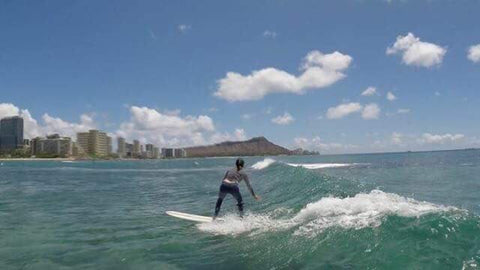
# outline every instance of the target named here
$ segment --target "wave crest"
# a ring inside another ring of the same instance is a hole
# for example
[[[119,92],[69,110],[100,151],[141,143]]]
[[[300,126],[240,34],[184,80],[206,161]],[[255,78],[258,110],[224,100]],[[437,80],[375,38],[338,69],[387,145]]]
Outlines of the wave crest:
[[[257,162],[250,167],[256,170],[261,170],[266,168],[272,164],[276,162],[277,161],[271,158],[265,158],[264,160]]]
[[[315,169],[330,168],[347,167],[356,165],[358,164],[352,163],[354,164],[348,163],[309,163],[301,164],[303,163],[298,164],[292,163],[285,163],[288,165],[294,167],[302,167],[306,169]]]
[[[457,210],[457,208],[444,206],[416,200],[391,193],[386,193],[379,190],[374,190],[369,193],[360,193],[353,197],[342,198],[330,197],[323,198],[316,202],[307,204],[303,209],[291,218],[277,219],[275,213],[259,215],[253,214],[248,214],[242,220],[234,215],[227,215],[224,222],[219,222],[207,223],[196,225],[200,230],[214,234],[225,235],[236,235],[248,232],[255,234],[267,231],[279,231],[291,229],[295,229],[293,234],[312,237],[331,227],[339,227],[347,229],[361,229],[367,227],[377,227],[381,225],[384,217],[392,215],[404,217],[419,217],[426,214]]]

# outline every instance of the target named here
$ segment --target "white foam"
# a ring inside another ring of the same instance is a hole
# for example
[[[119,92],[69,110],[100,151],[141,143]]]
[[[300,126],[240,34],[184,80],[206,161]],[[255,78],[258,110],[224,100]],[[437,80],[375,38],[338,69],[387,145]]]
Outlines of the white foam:
[[[242,218],[232,214],[229,214],[223,217],[224,221],[219,222],[203,223],[198,224],[197,226],[200,230],[211,233],[217,235],[237,235],[249,232],[253,234],[269,231],[283,230],[288,228],[294,225],[291,221],[285,220],[277,220],[273,219],[268,215],[260,215],[248,214]]]
[[[301,164],[303,163],[298,164],[292,163],[286,163],[287,165],[295,167],[302,167],[308,169],[315,169],[330,168],[345,167],[357,165],[358,164],[352,163],[309,163]]]
[[[257,162],[250,167],[257,170],[265,169],[272,164],[276,162],[274,159],[268,158],[266,158],[262,161]]]
[[[353,197],[341,198],[329,197],[323,198],[316,202],[308,204],[299,212],[291,218],[276,219],[275,210],[271,214],[261,215],[248,215],[242,220],[233,215],[227,215],[224,222],[200,224],[198,228],[203,231],[215,234],[226,235],[236,235],[249,232],[253,234],[269,231],[285,230],[294,228],[294,234],[310,237],[314,236],[328,228],[333,227],[339,227],[347,229],[361,229],[367,227],[375,227],[380,226],[385,216],[394,215],[405,217],[418,217],[426,214],[444,211],[457,210],[453,207],[447,207],[400,196],[396,194],[386,193],[379,190],[374,190],[369,193],[360,193]]]
[[[299,223],[304,224],[294,233],[305,235],[314,235],[322,231],[326,228],[334,226],[339,226],[343,228],[348,228],[359,229],[367,227],[375,227],[380,226],[384,217],[390,215],[395,215],[405,217],[418,217],[425,214],[443,211],[453,210],[453,207],[447,207],[400,196],[396,194],[386,193],[379,190],[374,190],[367,194],[362,193],[355,196],[342,199],[333,197],[324,198],[314,203],[309,204],[296,215],[293,219]]]

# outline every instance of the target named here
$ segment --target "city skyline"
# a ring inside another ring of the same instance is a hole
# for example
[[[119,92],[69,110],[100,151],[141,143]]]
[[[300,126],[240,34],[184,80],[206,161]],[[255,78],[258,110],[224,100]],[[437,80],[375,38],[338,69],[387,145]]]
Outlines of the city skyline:
[[[73,138],[76,133],[95,129],[104,130],[111,138],[121,137],[163,147],[184,147],[264,136],[276,143],[292,149],[300,147],[326,154],[454,149],[480,147],[480,131],[473,119],[480,114],[478,89],[480,85],[480,30],[474,22],[480,5],[478,1],[464,1],[461,5],[446,1],[352,1],[343,0],[327,3],[305,1],[226,3],[215,1],[188,4],[193,8],[185,10],[183,0],[177,3],[148,1],[135,5],[126,1],[118,1],[113,11],[108,1],[99,1],[93,4],[55,1],[29,3],[13,2],[3,3],[0,12],[0,27],[5,39],[0,45],[0,117],[19,115],[24,118],[26,138],[57,133]]]
[[[24,139],[24,119],[20,116],[10,116],[8,117],[0,118],[0,156],[47,158],[82,158],[86,157],[115,158],[153,159],[166,158],[182,158],[186,157],[186,151],[182,148],[160,148],[151,143],[141,144],[139,140],[133,140],[133,143],[129,143],[122,137],[116,137],[117,141],[117,148],[113,149],[113,139],[101,130],[91,129],[86,132],[76,132],[76,140],[58,133],[41,136],[37,136],[31,139]]]

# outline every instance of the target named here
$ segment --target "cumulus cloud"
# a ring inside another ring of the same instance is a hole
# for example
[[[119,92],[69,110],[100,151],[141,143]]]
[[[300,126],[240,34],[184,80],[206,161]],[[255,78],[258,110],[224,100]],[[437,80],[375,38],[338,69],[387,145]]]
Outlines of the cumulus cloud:
[[[434,145],[455,144],[459,145],[465,141],[466,137],[462,134],[452,134],[448,133],[442,134],[438,134],[424,133],[420,135],[416,135],[410,134],[411,135],[404,134],[397,132],[393,132],[390,138],[390,142],[394,145],[403,147],[407,147],[405,146],[416,148],[420,147],[422,148],[428,145]]]
[[[457,142],[461,140],[465,137],[463,134],[452,134],[448,133],[444,134],[436,134],[424,133],[418,141],[421,143],[434,144],[443,144],[451,142]]]
[[[406,137],[405,135],[397,132],[393,132],[391,136],[391,142],[395,145],[400,145],[404,144],[404,140]]]
[[[211,140],[207,143],[217,143],[227,141],[243,141],[247,139],[246,133],[244,129],[237,128],[233,133],[227,133],[229,132],[221,133],[216,133],[212,135]]]
[[[328,119],[339,119],[344,117],[350,114],[358,112],[362,110],[363,106],[359,103],[355,103],[351,103],[341,104],[335,107],[332,107],[327,110],[327,114],[326,115]]]
[[[189,31],[191,29],[191,25],[185,24],[181,24],[177,26],[178,31],[182,32],[180,33],[185,33]]]
[[[268,94],[279,93],[285,93],[302,94],[307,90],[323,88],[327,87],[337,82],[345,77],[344,71],[347,69],[352,61],[352,57],[336,51],[330,54],[324,54],[318,51],[310,51],[303,60],[301,67],[302,74],[296,76],[285,71],[270,67],[254,71],[248,75],[244,75],[234,72],[227,72],[225,77],[217,81],[218,88],[214,95],[219,98],[232,102],[239,101],[259,100]]]
[[[253,116],[253,114],[242,114],[241,118],[245,120],[250,120]]]
[[[160,112],[158,110],[146,107],[132,106],[129,107],[130,115],[129,121],[123,122],[120,126],[115,135],[126,138],[128,140],[138,139],[143,142],[149,142],[161,146],[184,146],[208,144],[228,140],[242,140],[246,138],[244,129],[237,129],[232,133],[225,132],[223,133],[217,132],[213,121],[210,117],[205,115],[193,116],[182,116],[179,114],[168,114]]]
[[[376,88],[374,87],[369,87],[360,94],[363,96],[372,96],[376,94],[377,94]]]
[[[265,30],[263,33],[263,37],[268,38],[276,39],[275,38],[277,37],[277,33],[274,31],[269,30]]]
[[[280,125],[287,125],[291,123],[295,120],[295,118],[287,112],[283,113],[285,114],[276,117],[270,120],[274,123]]]
[[[402,54],[402,60],[404,64],[422,67],[430,67],[442,64],[443,58],[447,51],[447,49],[433,43],[425,42],[420,40],[420,38],[416,37],[411,33],[409,33],[405,36],[398,36],[396,42],[390,47],[388,47],[386,51],[387,55],[396,54]]]
[[[478,45],[474,45],[469,48],[467,58],[473,62],[476,63],[480,62],[480,44],[476,44]]]
[[[202,115],[197,117],[191,116],[182,117],[178,115],[172,115],[161,113],[157,110],[146,107],[131,106],[129,109],[131,116],[130,120],[121,124],[119,129],[116,135],[130,139],[139,138],[143,141],[148,141],[160,145],[164,145],[168,143],[179,144],[185,143],[196,144],[200,144],[205,142],[203,132],[213,132],[215,129],[213,121],[210,117]]]
[[[373,103],[366,105],[363,109],[362,114],[362,118],[365,119],[369,120],[370,119],[378,119],[380,112],[381,111],[378,105],[374,103]]]
[[[393,101],[397,99],[397,98],[392,92],[388,92],[386,98],[388,99],[386,100]]]
[[[9,103],[0,103],[0,118],[11,116],[21,116],[24,120],[24,136],[29,139],[39,136],[44,136],[50,134],[57,133],[63,136],[67,136],[75,138],[77,132],[86,131],[90,129],[94,129],[96,126],[92,117],[86,114],[81,114],[79,123],[72,123],[57,117],[53,117],[46,113],[42,117],[43,123],[39,123],[36,119],[35,120],[27,109],[20,109],[14,105]]]
[[[320,137],[317,136],[312,138],[298,137],[294,138],[294,147],[298,147],[300,148],[319,151],[323,153],[342,153],[355,151],[359,146],[351,144],[333,143],[328,143],[321,140]]]
[[[72,123],[65,121],[60,118],[51,116],[47,114],[43,114],[42,118],[45,124],[44,129],[44,134],[50,134],[57,133],[65,136],[69,136],[73,138],[76,137],[76,132],[82,132],[87,131],[91,129],[95,129],[96,126],[92,117],[86,114],[81,114],[79,123]]]

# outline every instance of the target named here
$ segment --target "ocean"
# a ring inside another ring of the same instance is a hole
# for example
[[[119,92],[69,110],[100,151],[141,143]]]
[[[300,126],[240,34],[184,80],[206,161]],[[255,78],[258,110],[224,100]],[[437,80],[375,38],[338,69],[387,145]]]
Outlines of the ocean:
[[[235,202],[230,195],[225,199],[221,213],[226,221],[206,224],[198,224],[167,216],[164,211],[173,210],[202,215],[212,215],[220,182],[226,170],[233,167],[236,158],[213,158],[145,161],[80,161],[76,162],[42,161],[0,161],[0,269],[375,269],[480,269],[480,150],[433,152],[313,156],[246,157],[246,169],[254,189],[263,199],[257,203],[249,194],[243,182],[240,186],[245,203],[246,215],[242,220],[237,215]]]

